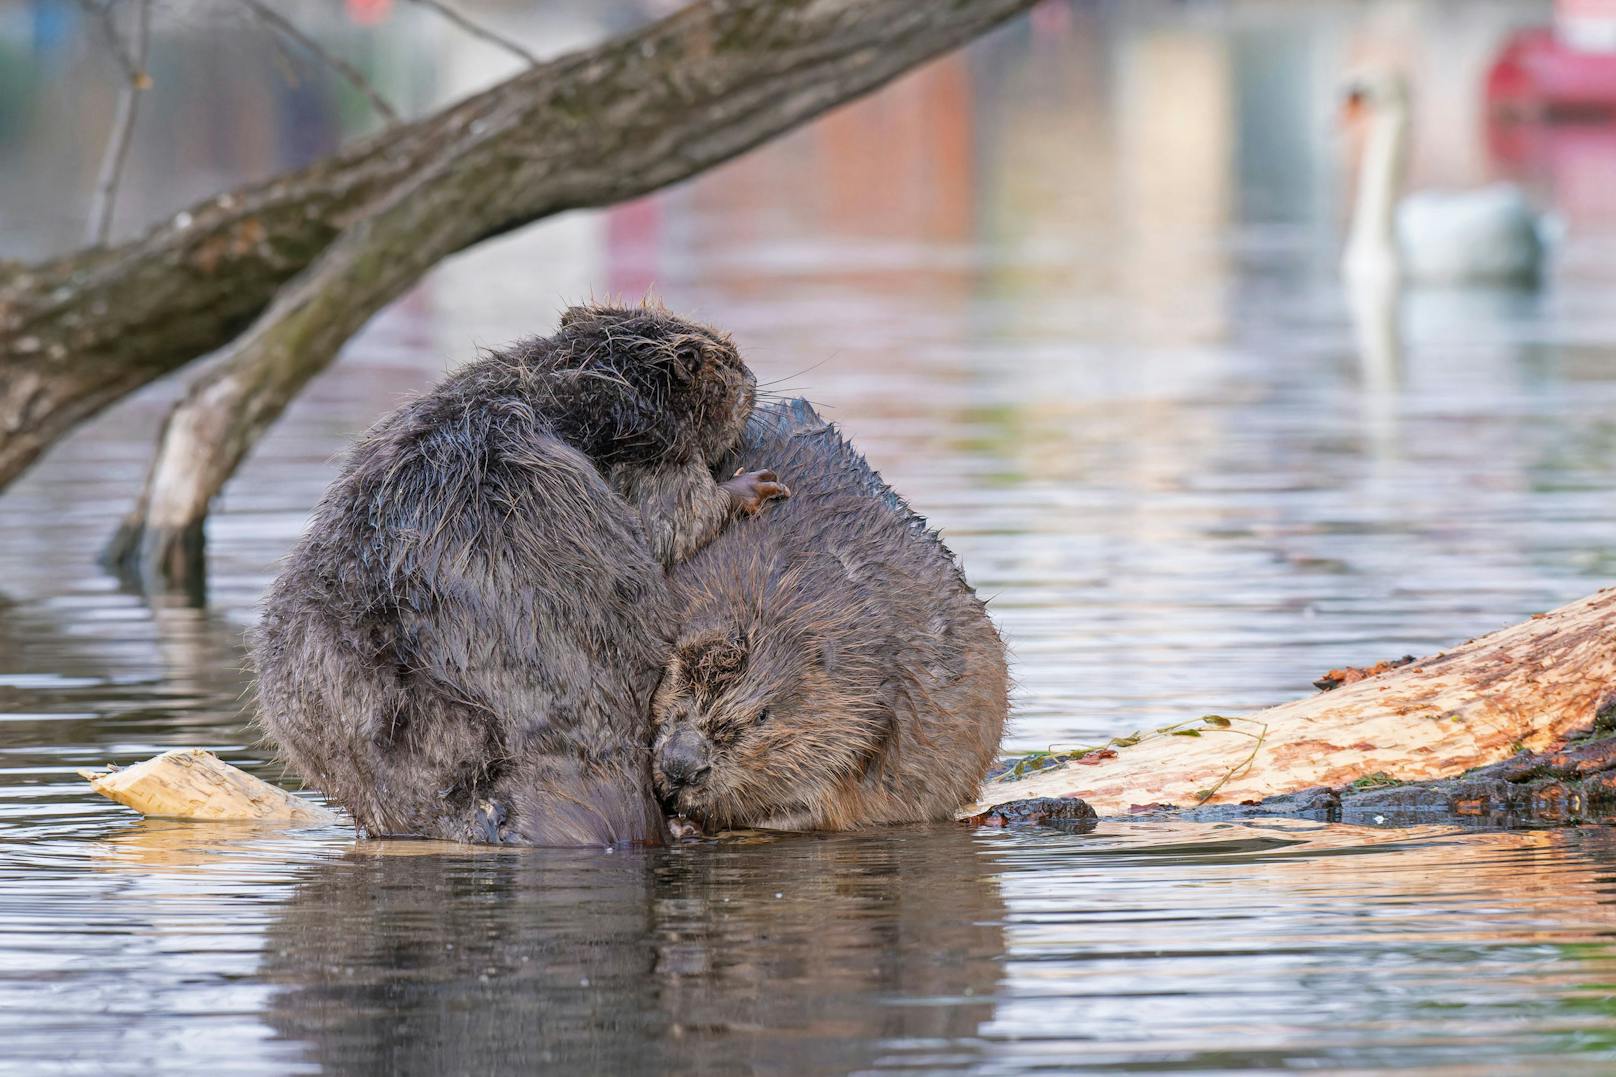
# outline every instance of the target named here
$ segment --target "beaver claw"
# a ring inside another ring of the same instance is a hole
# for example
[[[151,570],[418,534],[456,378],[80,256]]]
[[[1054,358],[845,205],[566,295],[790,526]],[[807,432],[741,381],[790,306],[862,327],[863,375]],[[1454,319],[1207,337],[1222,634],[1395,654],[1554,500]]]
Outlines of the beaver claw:
[[[751,472],[737,471],[736,475],[720,486],[735,500],[738,511],[750,515],[758,513],[769,500],[788,498],[791,494],[790,489],[778,481],[778,476],[771,470],[765,469]]]

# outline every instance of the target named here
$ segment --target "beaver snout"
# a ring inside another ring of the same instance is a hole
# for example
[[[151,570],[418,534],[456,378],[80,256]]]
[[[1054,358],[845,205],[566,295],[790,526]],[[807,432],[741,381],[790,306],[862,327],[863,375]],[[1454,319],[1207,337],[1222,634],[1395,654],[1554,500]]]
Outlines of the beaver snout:
[[[673,733],[663,744],[657,754],[657,766],[670,786],[677,789],[697,783],[711,771],[711,755],[708,742],[694,729],[682,728]]]

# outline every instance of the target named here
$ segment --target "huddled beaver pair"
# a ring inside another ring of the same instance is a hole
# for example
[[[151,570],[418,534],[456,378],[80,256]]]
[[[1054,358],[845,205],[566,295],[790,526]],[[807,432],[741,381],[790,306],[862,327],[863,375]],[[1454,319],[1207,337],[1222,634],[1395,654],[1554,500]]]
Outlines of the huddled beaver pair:
[[[569,309],[555,335],[484,356],[380,422],[358,442],[270,593],[252,638],[262,727],[295,769],[371,833],[546,845],[654,843],[664,836],[663,803],[709,827],[837,828],[946,818],[975,791],[996,749],[1008,705],[1003,643],[944,545],[805,402],[754,408],[755,380],[726,335],[651,307]]]

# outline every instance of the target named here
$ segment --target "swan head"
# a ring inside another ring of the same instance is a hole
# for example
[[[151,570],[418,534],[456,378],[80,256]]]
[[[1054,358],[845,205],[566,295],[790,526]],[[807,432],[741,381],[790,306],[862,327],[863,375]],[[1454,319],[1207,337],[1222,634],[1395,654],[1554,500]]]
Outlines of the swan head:
[[[1363,68],[1353,74],[1345,83],[1342,90],[1342,111],[1344,120],[1351,125],[1361,118],[1402,114],[1408,111],[1410,99],[1410,92],[1407,80],[1401,72],[1392,68]]]

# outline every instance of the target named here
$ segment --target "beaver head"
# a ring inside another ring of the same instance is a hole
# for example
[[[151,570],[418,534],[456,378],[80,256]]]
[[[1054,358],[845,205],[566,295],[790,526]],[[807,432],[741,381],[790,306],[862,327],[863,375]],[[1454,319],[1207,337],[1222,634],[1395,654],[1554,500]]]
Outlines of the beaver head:
[[[742,820],[818,819],[846,784],[862,778],[881,754],[890,726],[877,702],[880,683],[876,655],[850,653],[845,617],[828,616],[789,579],[754,590],[739,576],[725,585],[755,596],[751,601],[712,601],[704,615],[699,606],[679,636],[652,705],[655,728],[654,779],[666,807],[713,827],[736,825]]]
[[[562,315],[558,332],[552,339],[557,363],[611,380],[632,392],[624,398],[598,380],[603,392],[596,414],[629,407],[633,415],[611,416],[618,420],[608,436],[624,452],[624,432],[646,428],[651,415],[670,421],[658,424],[668,442],[662,447],[713,466],[737,442],[755,403],[756,381],[728,335],[712,327],[678,317],[661,306],[649,303],[635,306],[591,305],[570,307]],[[603,458],[611,458],[610,446],[604,446]]]

